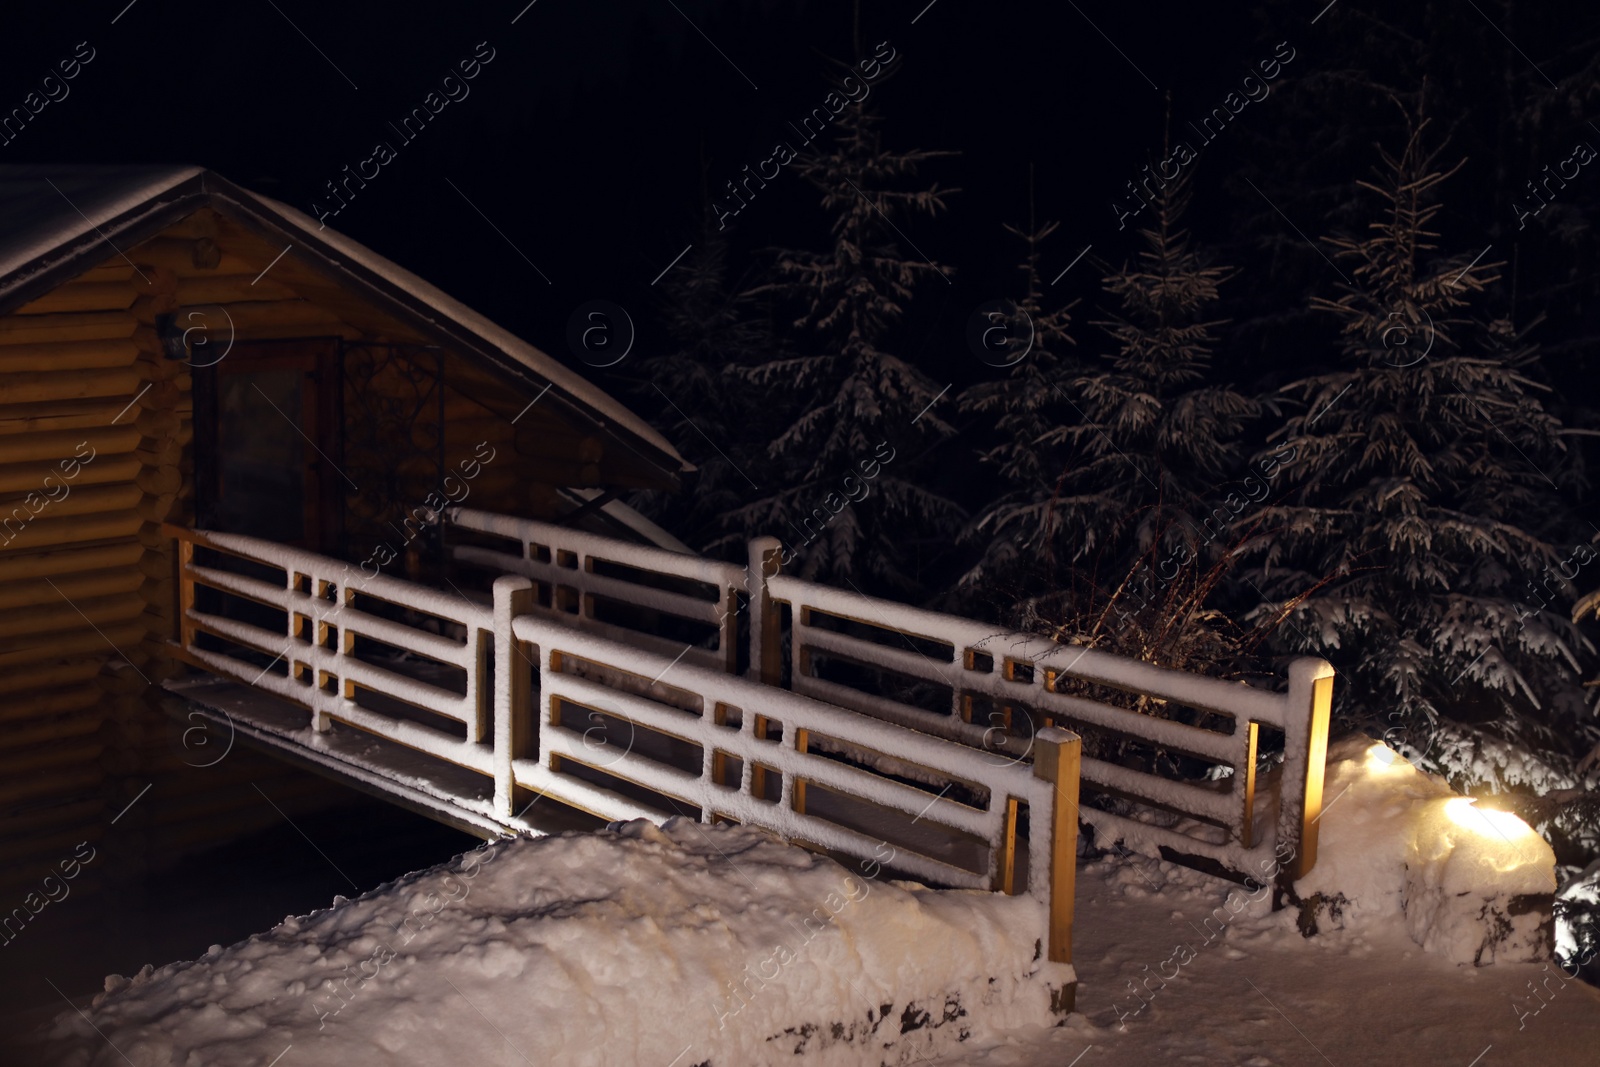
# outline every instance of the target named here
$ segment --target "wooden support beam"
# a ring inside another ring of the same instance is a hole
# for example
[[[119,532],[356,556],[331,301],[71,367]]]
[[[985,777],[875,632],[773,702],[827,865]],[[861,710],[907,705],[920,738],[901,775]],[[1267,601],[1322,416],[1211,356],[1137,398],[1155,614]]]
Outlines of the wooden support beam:
[[[1016,840],[1019,809],[1019,800],[1014,797],[1006,797],[1002,829],[998,845],[995,878],[993,889],[1008,895],[1016,895]]]
[[[119,311],[19,316],[0,316],[0,345],[33,345],[88,341],[125,340],[131,337],[138,324],[131,314]]]
[[[102,282],[68,282],[17,309],[12,314],[24,315],[109,310],[124,311],[132,304],[136,294],[132,287],[122,281]]]
[[[807,782],[805,778],[797,775],[793,781],[793,808],[797,813],[806,814],[806,796]],[[802,755],[808,751],[809,739],[809,730],[802,728],[795,728],[795,750]]]
[[[130,340],[48,343],[29,345],[12,345],[0,347],[0,374],[35,372],[61,372],[77,370],[115,368],[132,366],[141,350]]]
[[[1048,856],[1033,856],[1030,862],[1030,879],[1042,876],[1048,878],[1049,917],[1047,958],[1053,962],[1072,963],[1072,929],[1075,906],[1075,870],[1079,815],[1078,810],[1081,763],[1081,741],[1076,734],[1055,727],[1040,730],[1035,739],[1034,777],[1050,783],[1048,797],[1051,831]]]
[[[28,524],[19,531],[7,530],[15,536],[4,544],[5,548],[19,551],[80,544],[88,542],[126,538],[139,532],[142,519],[134,511],[114,512],[56,518],[45,513]]]
[[[121,544],[82,548],[63,548],[26,554],[0,554],[0,583],[64,574],[78,573],[137,564],[145,550],[135,542],[129,541]]]
[[[32,461],[61,461],[79,455],[80,442],[95,452],[96,460],[102,454],[121,454],[131,452],[139,445],[140,433],[131,424],[105,427],[0,436],[0,464],[26,463]]]
[[[1246,724],[1245,752],[1243,766],[1235,769],[1235,780],[1242,784],[1242,801],[1241,844],[1244,849],[1252,849],[1254,842],[1254,825],[1257,753],[1258,749],[1259,725],[1253,721]]]
[[[130,398],[114,397],[60,400],[45,404],[0,404],[0,436],[32,435],[64,431],[134,425],[138,409],[129,405]],[[0,395],[5,387],[0,383]]]
[[[35,462],[0,466],[0,493],[31,492],[43,492],[47,486],[45,479],[50,478],[49,487],[53,488],[60,484],[67,484],[74,493],[81,487],[131,481],[137,477],[143,468],[133,456],[105,456],[86,466],[80,464],[76,476],[68,480],[59,462]]]

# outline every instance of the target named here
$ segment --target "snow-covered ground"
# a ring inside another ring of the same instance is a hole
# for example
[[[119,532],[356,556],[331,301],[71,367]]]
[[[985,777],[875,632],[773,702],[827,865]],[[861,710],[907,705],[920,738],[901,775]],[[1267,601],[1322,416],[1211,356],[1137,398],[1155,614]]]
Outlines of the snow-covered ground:
[[[1063,1021],[1049,1015],[1049,994],[1068,974],[1034,958],[1043,916],[1030,899],[928,889],[880,880],[870,861],[852,870],[747,829],[686,822],[500,843],[226,948],[128,980],[112,979],[94,1006],[57,1016],[49,1064],[209,1067],[395,1067],[406,1064],[639,1064],[648,1067],[769,1063],[990,1065],[1000,1067],[1189,1063],[1250,1065],[1433,1063],[1462,1067],[1600,1063],[1600,991],[1567,978],[1555,964],[1509,962],[1543,952],[1542,915],[1517,903],[1554,888],[1547,846],[1512,817],[1482,812],[1380,747],[1353,741],[1332,751],[1317,868],[1298,889],[1322,894],[1322,907],[1272,912],[1266,884],[1238,886],[1132,852],[1109,856],[1081,868],[1074,938],[1079,1013]]]
[[[978,1042],[937,1064],[994,1067],[1119,1067],[1164,1062],[1282,1067],[1304,1064],[1437,1064],[1461,1067],[1600,1063],[1600,992],[1543,960],[1542,914],[1519,911],[1517,899],[1554,891],[1553,856],[1545,842],[1514,816],[1478,808],[1380,745],[1357,738],[1330,749],[1318,863],[1296,888],[1306,898],[1317,892],[1338,905],[1271,912],[1266,887],[1235,887],[1184,868],[1129,853],[1080,868],[1075,936],[1079,1012],[1062,1028],[1015,1032],[998,1042]],[[1304,937],[1300,924],[1314,917],[1317,935]]]
[[[805,1062],[810,1064],[913,1063],[1006,1027],[1050,1021],[1050,994],[1071,979],[1071,968],[1037,959],[1043,908],[1033,899],[875,882],[876,863],[855,872],[754,830],[675,820],[662,829],[640,820],[607,832],[502,842],[313,915],[293,919],[235,946],[128,979],[114,978],[85,1014],[59,1014],[46,1062],[71,1067],[131,1064],[135,1067],[249,1067],[333,1064],[343,1067],[546,1064],[674,1066]]]
[[[932,1061],[940,1067],[1142,1067],[1162,1063],[1278,1067],[1430,1064],[1448,1067],[1545,1067],[1600,1063],[1600,989],[1566,980],[1554,964],[1461,965],[1426,951],[1412,940],[1402,917],[1372,918],[1361,929],[1303,938],[1291,910],[1269,913],[1267,900],[1241,909],[1216,937],[1217,915],[1229,915],[1228,897],[1250,893],[1160,861],[1132,857],[1098,862],[1080,870],[1074,958],[1079,978],[1078,1013],[1062,1028],[1020,1030]]]

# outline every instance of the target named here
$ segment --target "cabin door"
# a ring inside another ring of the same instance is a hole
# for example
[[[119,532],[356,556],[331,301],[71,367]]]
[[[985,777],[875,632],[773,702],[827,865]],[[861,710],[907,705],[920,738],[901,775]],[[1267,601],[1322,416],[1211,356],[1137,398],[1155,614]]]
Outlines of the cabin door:
[[[329,494],[338,490],[330,481],[338,479],[336,341],[319,339],[237,344],[210,372],[212,421],[208,455],[210,499],[206,524],[218,531],[242,533],[322,553],[332,550],[334,509],[329,504]]]

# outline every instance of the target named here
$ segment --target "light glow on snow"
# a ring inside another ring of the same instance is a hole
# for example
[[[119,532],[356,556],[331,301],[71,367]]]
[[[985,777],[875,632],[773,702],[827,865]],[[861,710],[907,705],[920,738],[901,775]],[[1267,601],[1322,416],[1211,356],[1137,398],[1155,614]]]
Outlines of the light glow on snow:
[[[1397,752],[1382,741],[1375,741],[1367,751],[1366,756],[1369,767],[1393,767],[1400,763],[1407,762]]]
[[[1485,836],[1514,841],[1518,838],[1535,835],[1533,829],[1514,813],[1477,807],[1477,797],[1459,797],[1445,802],[1445,813],[1456,825],[1472,830]]]

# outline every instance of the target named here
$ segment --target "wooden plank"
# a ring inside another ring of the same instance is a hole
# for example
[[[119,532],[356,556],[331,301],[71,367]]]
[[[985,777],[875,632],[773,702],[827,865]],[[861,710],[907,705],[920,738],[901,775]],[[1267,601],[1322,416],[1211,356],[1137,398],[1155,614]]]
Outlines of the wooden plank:
[[[142,376],[130,366],[122,368],[13,373],[0,378],[0,394],[10,404],[36,403],[97,397],[124,397],[131,402],[143,384]]]
[[[133,425],[123,425],[79,430],[68,430],[16,435],[0,436],[0,464],[21,463],[40,460],[60,461],[78,455],[79,443],[85,443],[98,456],[102,454],[126,454],[137,448],[141,435]]]
[[[78,341],[111,340],[124,340],[131,337],[139,323],[127,312],[84,312],[25,316],[12,315],[0,317],[0,345],[58,343]]]
[[[68,516],[128,511],[137,508],[145,493],[132,483],[81,487],[62,482],[50,485],[53,491],[59,483],[66,487],[66,494],[52,500],[43,491],[29,491],[26,495],[12,494],[0,495],[0,547],[16,528],[15,523],[29,524],[33,521],[53,520]],[[35,515],[25,501],[31,496],[38,509]]]
[[[109,251],[107,259],[98,265],[87,268],[73,280],[78,283],[91,282],[109,282],[113,281],[132,282],[138,278],[126,259],[114,251]]]
[[[136,567],[130,567],[59,576],[51,579],[40,578],[36,581],[18,581],[0,584],[0,609],[11,609],[58,603],[64,597],[75,602],[85,599],[140,591],[145,578]]]
[[[1246,724],[1245,752],[1243,766],[1235,769],[1235,778],[1243,783],[1242,818],[1240,838],[1242,847],[1248,850],[1254,846],[1254,806],[1256,787],[1256,771],[1258,744],[1259,724],[1252,721]]]
[[[17,309],[12,314],[25,315],[106,310],[124,311],[130,307],[136,296],[135,290],[125,281],[99,282],[98,281],[68,283]]]
[[[138,356],[140,349],[129,340],[106,340],[102,341],[51,343],[31,345],[12,345],[0,347],[0,373],[39,371],[61,371],[132,366]]]
[[[56,604],[42,606],[33,611],[0,616],[0,638],[41,635],[92,627],[102,627],[136,618],[145,610],[144,599],[136,594],[122,594],[71,602],[59,597]]]
[[[101,628],[98,632],[88,628],[76,633],[31,636],[4,643],[8,647],[0,646],[0,671],[44,663],[86,653],[98,653],[108,658],[114,655],[125,658],[124,653],[133,651],[146,634],[146,628],[141,622]],[[4,735],[0,731],[0,743]]]
[[[1306,767],[1299,847],[1292,864],[1296,880],[1310,872],[1316,862],[1318,850],[1318,827],[1323,808],[1322,804],[1326,767],[1328,735],[1334,679],[1329,667],[1329,674],[1312,681],[1309,727],[1305,756]]]
[[[1049,857],[1031,857],[1030,878],[1047,871],[1049,892],[1048,959],[1053,962],[1072,963],[1072,930],[1075,906],[1075,875],[1079,790],[1081,767],[1081,741],[1076,735],[1054,728],[1048,728],[1036,738],[1034,776],[1051,784],[1050,796],[1052,832]]]
[[[4,549],[19,551],[124,538],[138,534],[144,520],[137,512],[132,510],[54,518],[46,513],[17,531],[13,527],[5,532],[13,536],[2,544]]]
[[[58,400],[51,403],[0,405],[0,437],[122,426],[134,426],[139,408],[128,404],[132,397],[115,396],[107,399],[76,399]]]
[[[40,552],[29,554],[0,554],[0,582],[98,570],[139,564],[146,550],[136,542],[128,541],[121,544]]]
[[[94,734],[105,721],[104,713],[96,709],[42,721],[10,723],[4,731],[0,731],[0,750],[15,750],[23,747]],[[32,795],[67,793],[78,787],[74,784],[52,776],[43,783],[29,790],[26,786],[6,789],[6,783],[0,783],[0,804]],[[104,779],[104,772],[98,766],[91,772],[85,772],[84,777],[91,784]]]
[[[104,456],[85,466],[80,464],[76,477],[66,479],[59,462],[38,462],[0,466],[0,493],[46,491],[46,477],[52,478],[47,487],[55,491],[57,484],[67,484],[72,492],[77,492],[79,487],[122,482],[132,482],[139,478],[145,469],[134,456]]]
[[[793,782],[793,807],[796,812],[802,814],[806,813],[806,794],[807,782],[803,777],[796,775]],[[795,750],[802,755],[808,751],[809,739],[809,730],[802,728],[795,728]]]
[[[1016,868],[1016,845],[1019,802],[1016,797],[1006,797],[1003,823],[997,851],[994,889],[1007,895],[1016,895],[1017,889],[1015,878]]]
[[[0,694],[10,694],[24,692],[33,689],[51,689],[95,678],[102,668],[101,660],[85,658],[7,672],[0,676]]]
[[[226,256],[217,241],[209,237],[192,238],[176,238],[158,235],[128,250],[127,257],[142,269],[153,267],[169,270],[179,276],[198,273],[202,271],[217,272],[243,273],[249,268],[235,257]]]
[[[99,792],[107,777],[105,771],[96,764],[67,770],[57,770],[46,776],[22,776],[0,783],[0,807],[43,798],[62,798],[82,801]],[[82,720],[71,720],[71,728],[76,736],[81,736]],[[30,735],[37,732],[36,728],[29,730]]]
[[[94,707],[105,700],[105,694],[92,679],[84,683],[40,693],[10,695],[0,710],[0,722],[11,724],[28,720],[41,719]],[[11,728],[8,724],[5,739],[0,739],[0,745],[10,744]]]
[[[270,276],[256,280],[260,276],[259,271],[247,274],[203,275],[178,279],[177,293],[179,304],[188,307],[211,304],[231,305],[235,303],[293,300],[300,299],[300,294],[291,288],[272,280]]]

